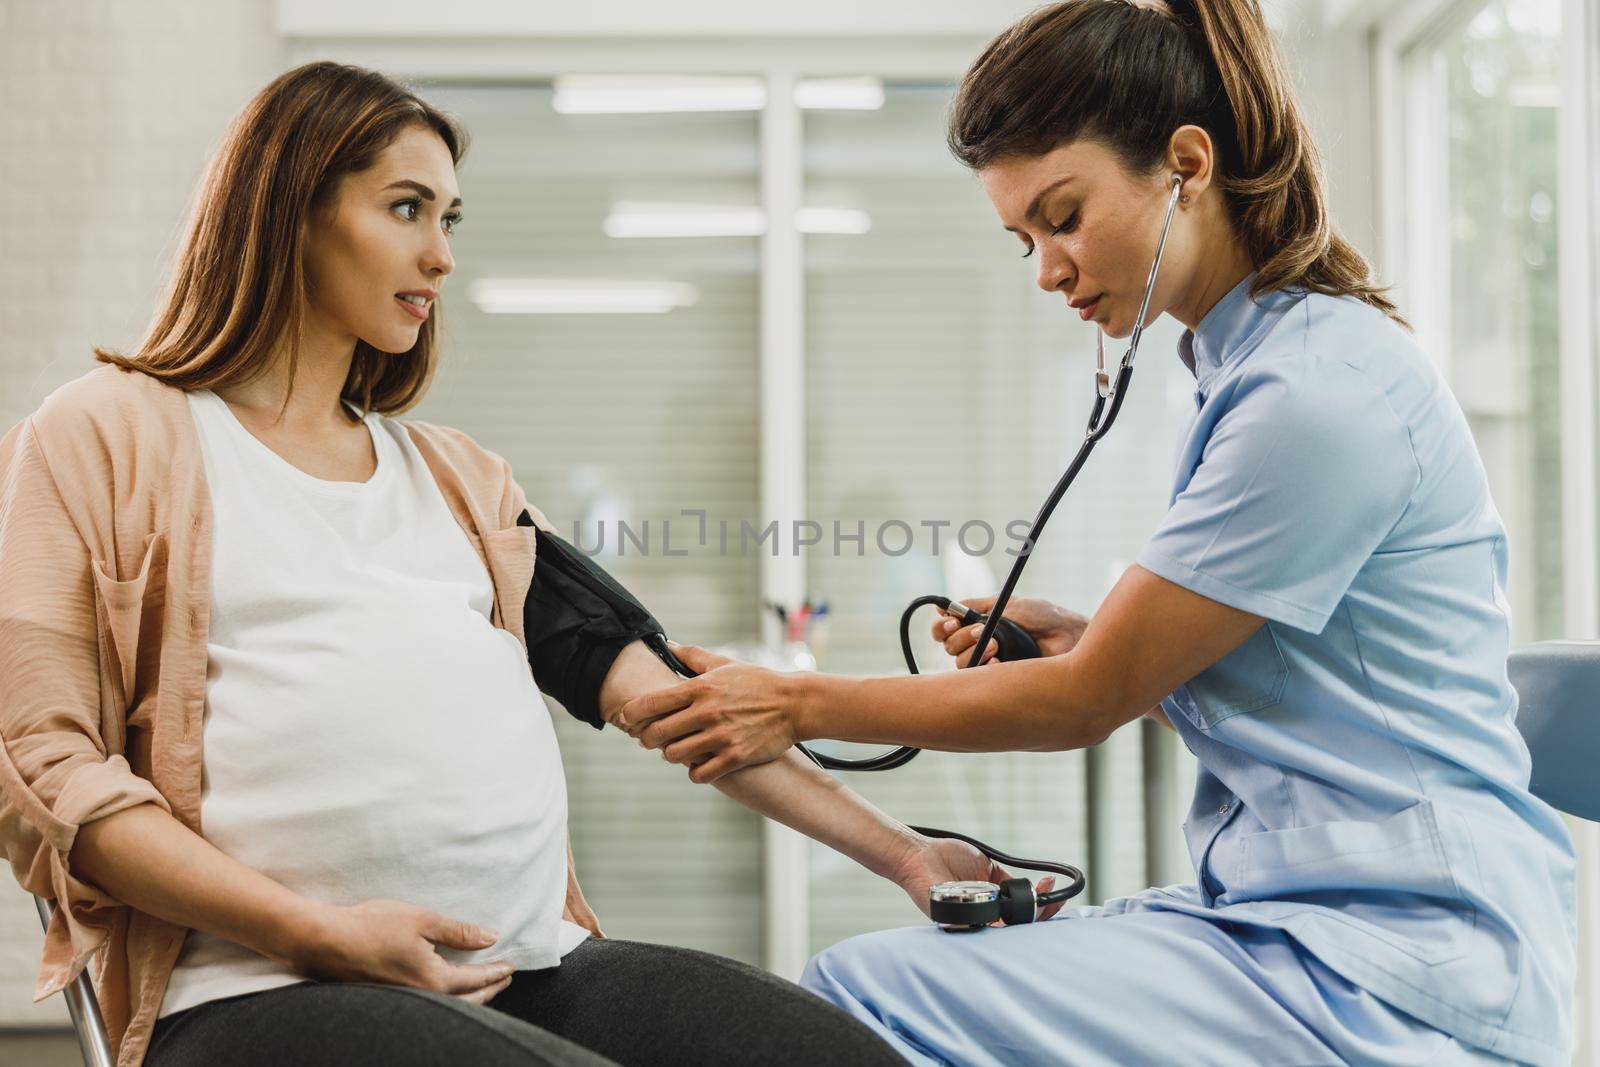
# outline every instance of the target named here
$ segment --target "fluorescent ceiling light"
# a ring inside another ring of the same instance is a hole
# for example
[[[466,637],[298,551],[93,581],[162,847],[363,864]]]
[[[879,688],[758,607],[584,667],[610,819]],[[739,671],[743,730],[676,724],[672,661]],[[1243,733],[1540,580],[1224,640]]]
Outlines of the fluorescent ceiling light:
[[[850,77],[844,78],[810,79],[797,82],[793,95],[796,105],[804,109],[860,110],[878,110],[883,107],[885,97],[881,79],[870,77]]]
[[[741,205],[685,204],[621,201],[614,204],[603,225],[604,233],[614,238],[705,237],[749,237],[762,235],[766,230],[766,215],[759,207]],[[838,207],[801,208],[796,214],[796,227],[800,232],[812,234],[863,234],[871,229],[870,215],[861,210]]]
[[[695,77],[664,75],[571,75],[555,78],[552,105],[557,112],[565,114],[604,114],[745,111],[760,110],[766,106],[767,94],[765,80],[754,77]]]
[[[568,75],[555,78],[552,107],[562,114],[617,114],[749,111],[762,110],[767,104],[767,86],[764,78],[744,76],[614,75]],[[806,79],[796,83],[793,94],[796,105],[804,109],[877,110],[884,106],[884,89],[880,79],[869,77]]]
[[[468,286],[468,298],[484,312],[492,314],[575,314],[662,313],[695,304],[699,296],[695,287],[686,283],[650,281],[586,280],[513,278],[476,280]]]

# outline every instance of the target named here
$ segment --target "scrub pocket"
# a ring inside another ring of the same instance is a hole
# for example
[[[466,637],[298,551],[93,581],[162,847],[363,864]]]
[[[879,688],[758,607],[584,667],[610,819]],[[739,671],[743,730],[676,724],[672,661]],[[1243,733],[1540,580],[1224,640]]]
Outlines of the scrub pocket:
[[[1266,831],[1243,836],[1237,884],[1241,898],[1257,901],[1299,899],[1329,905],[1303,917],[1317,926],[1338,925],[1326,933],[1341,938],[1347,951],[1353,948],[1350,933],[1363,934],[1429,965],[1463,957],[1477,912],[1463,897],[1448,860],[1432,804],[1425,799],[1393,815],[1373,821],[1335,821],[1279,831]],[[1299,935],[1298,923],[1285,923],[1285,928]]]
[[[1276,639],[1273,625],[1268,621],[1239,647],[1198,675],[1174,693],[1174,703],[1200,730],[1210,730],[1218,723],[1234,715],[1259,711],[1277,704],[1281,698],[1287,679],[1287,664]]]

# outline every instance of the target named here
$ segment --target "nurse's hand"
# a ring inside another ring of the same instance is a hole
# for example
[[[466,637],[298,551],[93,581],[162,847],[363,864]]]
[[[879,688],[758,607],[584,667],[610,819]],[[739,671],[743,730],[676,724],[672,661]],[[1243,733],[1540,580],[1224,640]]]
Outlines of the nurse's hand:
[[[893,879],[900,886],[923,913],[931,918],[928,891],[931,886],[948,881],[986,881],[997,885],[1014,876],[966,842],[949,839],[924,839],[925,843],[908,858]],[[1056,903],[1039,910],[1035,922],[1052,918],[1064,904]],[[1040,895],[1054,887],[1054,876],[1050,875],[1039,881],[1034,891]]]
[[[646,748],[661,750],[664,759],[691,767],[689,778],[698,784],[710,783],[735,770],[775,760],[797,741],[788,694],[790,686],[786,674],[714,654],[701,648],[673,644],[673,651],[686,666],[700,674],[676,686],[641,695],[623,706],[620,724]]]
[[[1019,626],[1035,640],[1044,656],[1062,655],[1074,648],[1088,625],[1088,619],[1043,599],[1029,598],[1014,598],[1008,602],[1003,617]],[[957,658],[957,667],[964,670],[984,623],[961,627],[955,618],[941,614],[933,623],[932,636],[943,643],[946,653]],[[960,602],[977,611],[988,613],[997,597],[977,598],[961,598]],[[991,636],[980,666],[993,661],[999,645]]]

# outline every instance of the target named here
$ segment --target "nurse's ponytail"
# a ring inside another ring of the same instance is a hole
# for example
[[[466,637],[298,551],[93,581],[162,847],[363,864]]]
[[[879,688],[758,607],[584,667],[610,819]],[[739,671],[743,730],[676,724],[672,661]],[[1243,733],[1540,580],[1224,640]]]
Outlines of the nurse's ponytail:
[[[1233,225],[1256,272],[1255,294],[1295,286],[1329,294],[1354,296],[1404,324],[1384,288],[1374,284],[1367,261],[1335,231],[1329,216],[1321,164],[1282,60],[1256,0],[1167,0],[1164,8],[1128,0],[1069,0],[1035,11],[994,39],[967,72],[953,105],[947,140],[958,159],[976,170],[1004,156],[1041,154],[1085,136],[1109,145],[1131,170],[1148,174],[1164,164],[1171,132],[1188,123],[1206,128],[1218,152],[1216,180]]]

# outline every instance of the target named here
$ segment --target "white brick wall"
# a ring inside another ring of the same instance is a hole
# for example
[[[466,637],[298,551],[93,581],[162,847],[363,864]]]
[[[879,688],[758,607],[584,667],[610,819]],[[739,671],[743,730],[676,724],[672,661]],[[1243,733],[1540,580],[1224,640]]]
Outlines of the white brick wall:
[[[91,344],[128,349],[138,342],[148,321],[200,169],[233,113],[283,66],[284,50],[275,30],[271,0],[0,0],[0,429],[8,428],[35,408],[51,389],[93,368]],[[66,1024],[67,1013],[61,997],[31,1003],[42,935],[32,901],[0,866],[0,1026]]]

